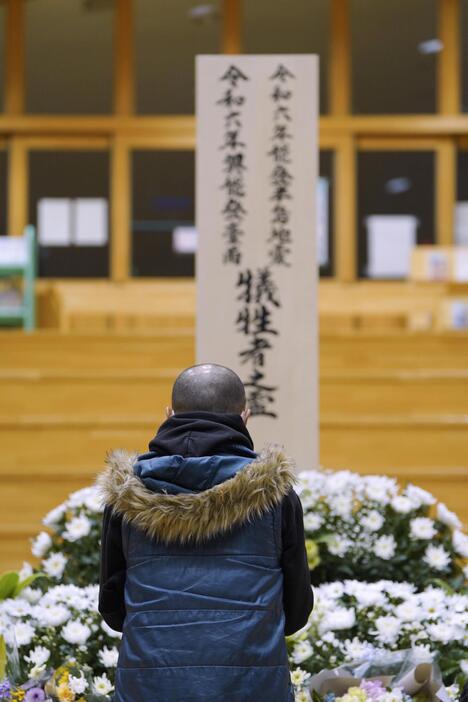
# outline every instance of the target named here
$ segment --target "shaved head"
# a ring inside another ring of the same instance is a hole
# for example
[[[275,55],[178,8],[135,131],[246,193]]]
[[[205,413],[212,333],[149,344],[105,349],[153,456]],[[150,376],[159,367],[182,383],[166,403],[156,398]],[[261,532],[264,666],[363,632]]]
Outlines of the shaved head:
[[[216,413],[226,413],[241,414],[245,410],[246,400],[244,385],[238,375],[229,368],[215,364],[200,364],[184,370],[175,381],[172,392],[172,408],[175,413],[198,411],[204,411]]]

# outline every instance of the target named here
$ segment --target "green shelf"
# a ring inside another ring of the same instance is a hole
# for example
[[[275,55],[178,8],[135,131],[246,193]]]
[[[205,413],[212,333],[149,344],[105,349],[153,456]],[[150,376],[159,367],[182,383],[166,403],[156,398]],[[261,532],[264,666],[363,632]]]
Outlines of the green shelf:
[[[23,281],[23,303],[21,306],[9,307],[0,307],[0,326],[18,326],[22,325],[25,330],[30,331],[35,328],[35,289],[36,267],[36,245],[35,228],[30,225],[25,228],[24,236],[27,250],[26,263],[24,265],[16,265],[0,264],[0,278],[16,278],[21,277]]]

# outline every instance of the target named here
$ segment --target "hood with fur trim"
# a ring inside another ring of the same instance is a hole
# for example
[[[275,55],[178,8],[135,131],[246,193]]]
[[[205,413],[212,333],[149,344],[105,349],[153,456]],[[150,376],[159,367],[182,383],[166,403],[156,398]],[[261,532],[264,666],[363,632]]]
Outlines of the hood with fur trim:
[[[249,462],[232,477],[201,491],[172,494],[150,490],[135,472],[134,467],[138,456],[118,449],[106,457],[106,468],[98,477],[96,482],[103,500],[109,506],[126,521],[131,523],[149,536],[165,543],[201,542],[228,531],[234,527],[260,516],[280,503],[295,483],[294,464],[280,451],[269,447],[254,460]]]

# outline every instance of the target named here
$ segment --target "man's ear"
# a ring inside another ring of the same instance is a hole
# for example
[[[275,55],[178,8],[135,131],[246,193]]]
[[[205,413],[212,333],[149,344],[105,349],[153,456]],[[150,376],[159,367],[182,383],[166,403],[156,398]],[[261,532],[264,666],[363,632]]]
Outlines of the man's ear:
[[[167,419],[168,419],[173,416],[174,416],[174,411],[171,406],[167,406],[165,409],[165,414]]]
[[[249,418],[250,418],[251,414],[251,410],[248,408],[247,408],[241,413],[241,417],[245,425],[246,423],[246,426]]]

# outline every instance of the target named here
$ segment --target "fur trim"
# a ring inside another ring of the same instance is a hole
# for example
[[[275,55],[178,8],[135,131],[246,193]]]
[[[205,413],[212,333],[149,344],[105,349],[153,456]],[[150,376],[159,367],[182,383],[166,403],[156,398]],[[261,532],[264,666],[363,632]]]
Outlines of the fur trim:
[[[118,449],[106,456],[106,468],[98,477],[96,482],[103,500],[127,521],[132,523],[151,538],[156,538],[165,543],[201,542],[229,530],[238,525],[261,515],[278,504],[291,489],[296,480],[292,462],[279,450],[268,448],[255,460],[244,467],[232,478],[200,493],[172,495],[153,492],[145,487],[141,479],[134,474],[133,467],[137,456]]]

